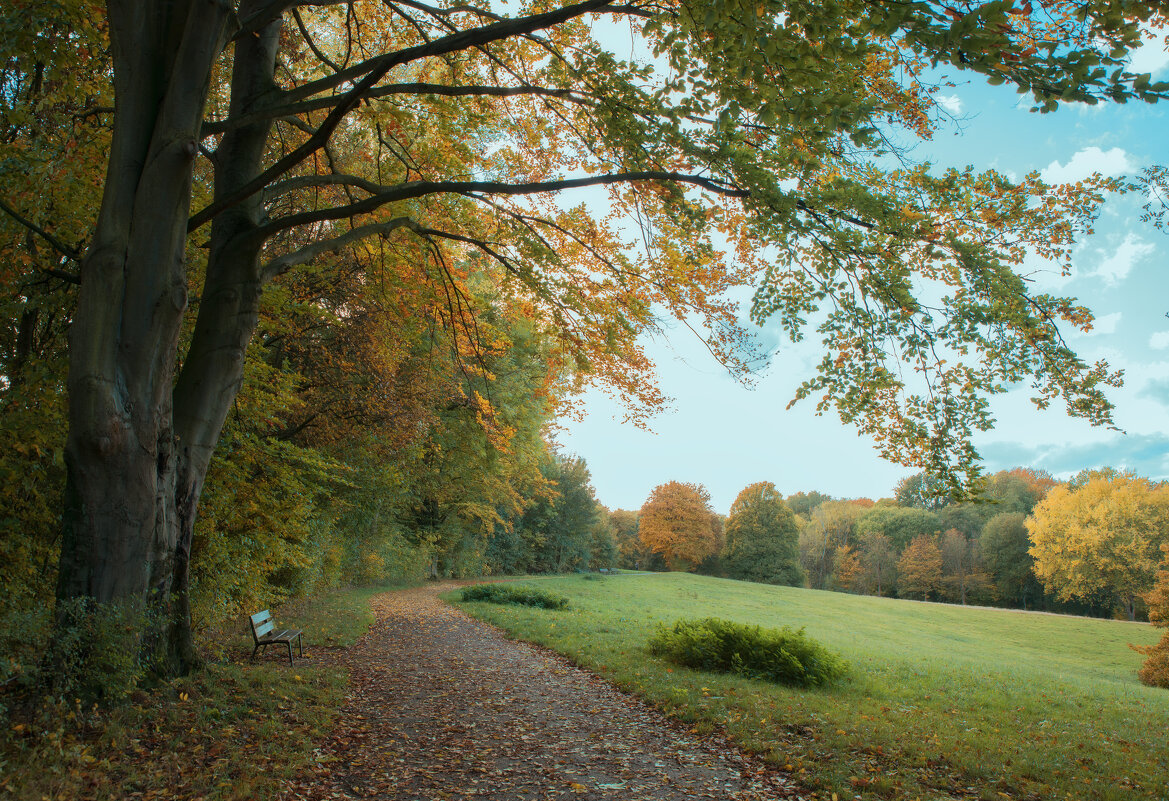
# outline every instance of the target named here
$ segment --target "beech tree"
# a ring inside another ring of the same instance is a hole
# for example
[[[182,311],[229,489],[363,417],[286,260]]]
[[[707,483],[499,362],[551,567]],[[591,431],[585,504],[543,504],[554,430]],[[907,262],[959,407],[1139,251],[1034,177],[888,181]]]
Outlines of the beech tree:
[[[740,6],[596,0],[507,11],[469,5],[435,6],[414,0],[338,3],[303,0],[222,0],[211,4],[109,0],[98,31],[109,31],[108,70],[114,90],[112,136],[94,231],[79,247],[54,234],[53,211],[30,194],[5,212],[58,254],[58,269],[80,283],[71,325],[63,533],[57,595],[105,602],[139,598],[165,611],[163,672],[182,671],[197,661],[188,625],[191,537],[208,466],[239,384],[266,285],[328,252],[416,241],[425,253],[426,279],[450,292],[451,317],[465,317],[459,264],[486,268],[558,338],[562,369],[578,385],[599,379],[641,416],[661,403],[636,337],[662,312],[704,326],[706,342],[732,370],[745,367],[734,309],[721,292],[738,283],[757,283],[754,319],[776,318],[795,339],[818,308],[829,310],[818,329],[827,355],[796,398],[816,397],[877,441],[881,452],[958,484],[977,473],[969,434],[992,425],[985,396],[1031,377],[1041,406],[1062,397],[1070,413],[1100,424],[1111,419],[1103,389],[1116,379],[1104,364],[1087,365],[1066,346],[1058,325],[1087,326],[1091,314],[1072,300],[1031,293],[1014,269],[1032,251],[1066,266],[1075,234],[1088,226],[1107,182],[1048,188],[1033,174],[1020,179],[912,164],[887,169],[891,140],[932,133],[934,104],[924,68],[941,62],[1018,85],[1048,111],[1064,100],[1153,99],[1166,88],[1123,69],[1154,4],[1042,2],[879,3],[772,0]],[[6,100],[54,81],[61,65],[41,61],[44,26],[18,17],[39,4],[18,4],[9,30],[24,50],[4,75]],[[591,36],[595,20],[626,20],[659,62],[657,68],[624,59]],[[581,207],[563,208],[554,196],[587,186],[608,188],[612,214],[595,219]],[[631,249],[613,219],[640,219],[643,251]],[[734,261],[713,243],[716,234],[729,238]]]
[[[799,559],[799,535],[794,516],[772,482],[758,482],[743,489],[732,504],[725,526],[726,538],[724,553],[724,565],[730,577],[768,583],[798,586],[804,582]]]
[[[715,515],[709,504],[709,493],[701,485],[672,481],[654,488],[640,512],[638,536],[646,546],[663,556],[670,570],[693,570],[706,559],[717,552],[721,544]]]

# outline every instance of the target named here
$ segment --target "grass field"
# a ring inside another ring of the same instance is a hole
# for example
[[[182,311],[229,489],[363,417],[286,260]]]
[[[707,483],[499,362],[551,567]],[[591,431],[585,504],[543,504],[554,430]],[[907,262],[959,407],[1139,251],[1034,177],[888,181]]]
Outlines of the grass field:
[[[475,603],[458,605],[516,636],[554,649],[704,730],[718,726],[740,743],[793,770],[820,798],[991,799],[1169,799],[1169,692],[1140,686],[1134,674],[1142,658],[1126,646],[1156,642],[1159,632],[1144,624],[922,603],[762,585],[681,574],[641,574],[586,579],[582,576],[531,580],[571,598],[571,609],[556,611]],[[706,615],[769,626],[799,626],[850,661],[850,677],[833,688],[798,690],[672,666],[649,655],[644,644],[658,623]]]

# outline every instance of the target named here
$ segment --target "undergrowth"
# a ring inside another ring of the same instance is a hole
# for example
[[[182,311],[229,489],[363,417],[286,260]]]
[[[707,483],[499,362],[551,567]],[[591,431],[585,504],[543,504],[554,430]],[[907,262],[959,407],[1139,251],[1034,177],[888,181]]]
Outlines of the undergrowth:
[[[549,609],[564,609],[569,605],[566,597],[539,589],[521,585],[503,584],[481,584],[463,589],[461,595],[462,601],[477,601],[498,604],[507,604]]]
[[[245,618],[222,630],[205,633],[202,640],[213,644],[206,667],[188,677],[162,683],[149,689],[117,686],[122,702],[97,705],[60,692],[39,697],[29,685],[35,674],[26,666],[40,663],[31,647],[5,665],[10,680],[0,694],[0,797],[17,801],[142,798],[229,800],[275,797],[284,781],[302,773],[311,760],[314,743],[332,728],[348,679],[342,668],[314,665],[313,650],[324,645],[349,645],[374,622],[368,599],[381,589],[361,588],[340,591],[273,611],[277,620],[305,630],[306,659],[290,667],[276,651],[253,664],[246,660],[253,649]],[[45,642],[46,614],[26,627],[30,646]]]
[[[715,618],[678,620],[671,626],[660,625],[649,641],[650,652],[683,666],[708,671],[724,672],[795,686],[820,686],[841,678],[847,671],[846,663],[800,630],[790,628],[768,629]]]

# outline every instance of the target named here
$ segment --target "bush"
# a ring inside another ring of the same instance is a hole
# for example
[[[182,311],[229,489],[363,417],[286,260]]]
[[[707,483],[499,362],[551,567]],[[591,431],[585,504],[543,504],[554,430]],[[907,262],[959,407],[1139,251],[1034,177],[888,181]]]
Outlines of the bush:
[[[699,620],[679,620],[671,627],[661,625],[649,642],[651,652],[680,665],[709,671],[730,672],[747,677],[798,686],[820,686],[842,677],[848,669],[843,660],[806,635],[803,629],[796,631],[787,626],[780,630],[761,628],[713,618]]]
[[[507,584],[483,584],[465,588],[460,598],[464,601],[478,601],[501,604],[514,604],[549,609],[562,609],[568,606],[568,598],[534,588]]]
[[[1149,647],[1133,647],[1139,652],[1146,655],[1146,660],[1138,672],[1138,676],[1141,682],[1149,686],[1169,689],[1169,632],[1156,644]]]

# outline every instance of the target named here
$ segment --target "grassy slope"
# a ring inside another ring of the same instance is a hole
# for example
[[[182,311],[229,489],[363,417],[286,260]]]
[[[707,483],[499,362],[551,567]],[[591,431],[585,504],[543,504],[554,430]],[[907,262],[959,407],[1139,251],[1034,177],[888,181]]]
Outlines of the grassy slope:
[[[127,704],[104,711],[64,708],[9,723],[10,731],[0,733],[0,798],[61,800],[142,798],[155,799],[252,799],[273,797],[283,781],[299,774],[311,758],[314,745],[330,729],[343,697],[347,676],[338,668],[314,667],[311,658],[288,667],[282,646],[273,646],[255,665],[247,662],[253,643],[242,618],[226,630],[204,636],[215,654],[204,670],[149,692],[137,692]],[[369,597],[390,587],[345,589],[273,610],[277,623],[304,629],[306,656],[319,646],[349,646],[374,623]]]
[[[809,786],[840,797],[1164,799],[1169,782],[1169,692],[1142,687],[1134,676],[1141,657],[1126,646],[1156,642],[1158,634],[1148,625],[921,603],[761,585],[680,574],[659,574],[587,580],[580,576],[539,581],[572,598],[572,609],[561,612],[465,603],[467,610],[523,638],[553,648],[703,728],[723,725],[735,739],[804,775]],[[768,626],[806,626],[808,633],[845,656],[852,665],[851,678],[829,690],[802,691],[669,666],[647,654],[645,640],[659,622],[709,615]]]

